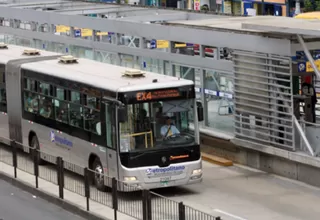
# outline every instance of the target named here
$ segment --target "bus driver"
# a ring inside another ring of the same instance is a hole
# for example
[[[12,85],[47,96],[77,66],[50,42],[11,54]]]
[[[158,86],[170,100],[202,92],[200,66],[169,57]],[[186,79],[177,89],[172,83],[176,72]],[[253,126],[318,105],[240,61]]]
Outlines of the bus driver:
[[[171,136],[174,136],[181,133],[179,131],[176,127],[176,126],[172,124],[171,119],[170,117],[166,117],[166,125],[163,125],[161,128],[161,134],[164,139]]]

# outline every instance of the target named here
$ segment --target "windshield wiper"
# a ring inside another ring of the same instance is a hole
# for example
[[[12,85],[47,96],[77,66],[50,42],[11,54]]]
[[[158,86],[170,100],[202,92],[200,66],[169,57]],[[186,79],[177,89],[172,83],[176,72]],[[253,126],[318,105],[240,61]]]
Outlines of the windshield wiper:
[[[136,159],[142,156],[150,153],[154,153],[156,151],[152,150],[150,151],[146,151],[138,153],[137,151],[138,155],[134,156],[131,156],[130,159]]]

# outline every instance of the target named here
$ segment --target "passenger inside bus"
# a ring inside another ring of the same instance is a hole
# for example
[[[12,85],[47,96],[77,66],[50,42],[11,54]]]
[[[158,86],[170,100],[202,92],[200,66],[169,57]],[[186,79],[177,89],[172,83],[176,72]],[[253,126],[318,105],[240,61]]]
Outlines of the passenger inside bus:
[[[55,100],[56,104],[55,103],[56,107],[56,117],[57,121],[62,121],[60,122],[68,123],[68,104],[58,100]]]
[[[44,101],[44,103],[41,109],[40,110],[40,115],[47,118],[51,117],[52,113],[51,106],[47,101]]]
[[[32,112],[37,112],[38,110],[38,102],[37,95],[35,95],[30,92],[29,91],[28,96],[25,100],[25,107],[27,111]]]
[[[166,124],[161,127],[161,134],[163,139],[170,138],[168,137],[179,135],[180,133],[180,132],[172,122],[171,118],[170,117],[166,117]]]

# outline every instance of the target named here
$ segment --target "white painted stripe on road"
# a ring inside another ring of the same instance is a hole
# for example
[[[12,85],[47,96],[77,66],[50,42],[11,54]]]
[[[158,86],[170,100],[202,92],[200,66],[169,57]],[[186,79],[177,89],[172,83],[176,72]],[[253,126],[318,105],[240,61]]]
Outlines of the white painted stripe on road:
[[[218,212],[222,214],[226,215],[235,219],[242,220],[248,220],[239,216],[234,215],[230,213],[217,209],[214,209],[215,212]]]

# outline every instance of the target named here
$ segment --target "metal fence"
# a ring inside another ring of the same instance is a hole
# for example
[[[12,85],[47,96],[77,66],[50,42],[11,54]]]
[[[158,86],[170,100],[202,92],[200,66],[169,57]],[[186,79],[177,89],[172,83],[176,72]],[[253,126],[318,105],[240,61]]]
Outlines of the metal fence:
[[[294,131],[292,91],[291,84],[292,80],[291,57],[282,57],[270,54],[256,53],[245,51],[232,51],[235,77],[234,81],[235,111],[235,130],[236,138],[253,142],[262,145],[268,145],[289,150],[294,150],[295,146],[294,141],[295,136]]]
[[[221,220],[221,218],[210,215],[185,205],[181,202],[175,201],[150,191],[136,188],[125,183],[105,175],[99,176],[104,179],[105,190],[98,190],[93,184],[93,175],[101,175],[92,170],[76,165],[64,160],[60,157],[56,157],[33,148],[28,147],[11,140],[11,146],[0,144],[0,161],[14,167],[14,177],[17,178],[17,169],[28,173],[35,176],[35,187],[39,188],[39,178],[57,185],[60,200],[65,198],[64,189],[83,196],[86,202],[86,209],[90,212],[90,202],[93,201],[112,208],[114,212],[114,219],[116,220],[119,212],[140,220]],[[41,158],[46,158],[46,161],[51,161],[42,167],[39,164]]]

